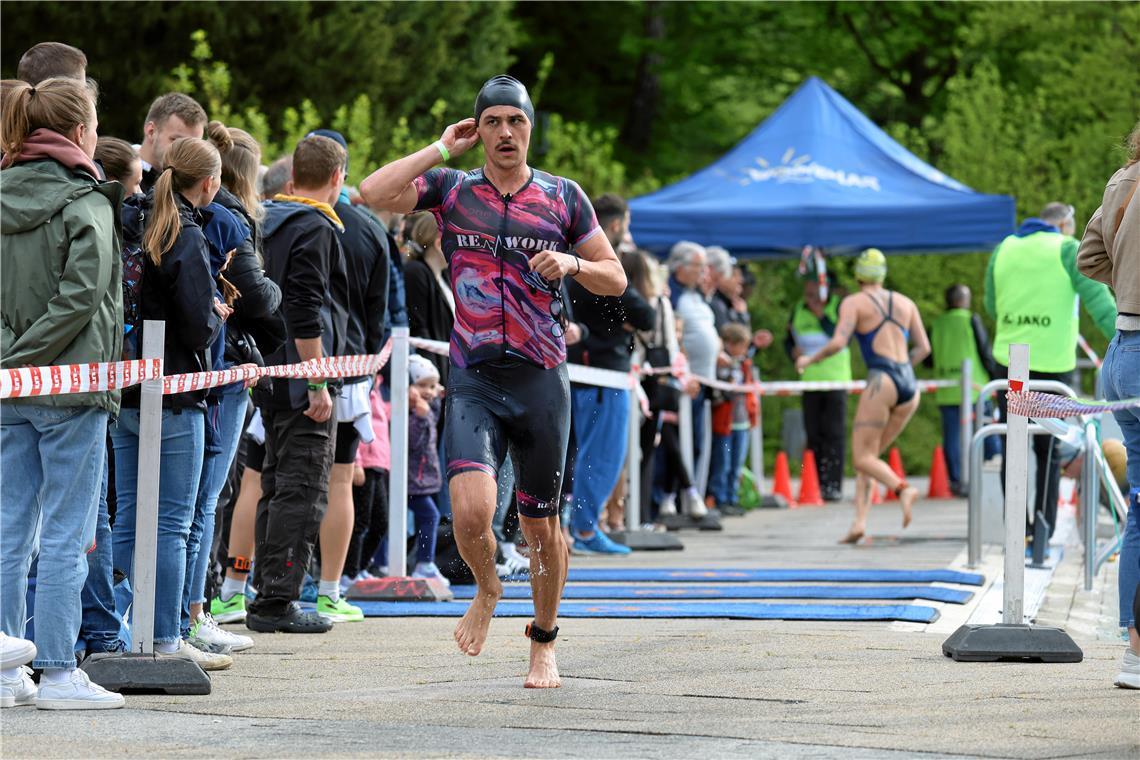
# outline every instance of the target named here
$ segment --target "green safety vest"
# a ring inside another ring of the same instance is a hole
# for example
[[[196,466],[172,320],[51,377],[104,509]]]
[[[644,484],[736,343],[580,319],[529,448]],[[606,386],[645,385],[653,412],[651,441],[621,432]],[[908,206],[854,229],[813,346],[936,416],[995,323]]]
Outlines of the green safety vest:
[[[961,374],[961,363],[965,358],[971,361],[971,376],[974,387],[971,393],[971,402],[976,401],[980,388],[989,380],[978,353],[971,322],[972,314],[968,309],[956,308],[944,313],[933,321],[931,342],[936,374],[939,379],[952,379],[959,382]],[[935,395],[937,404],[941,406],[957,406],[961,404],[961,387],[938,388]]]
[[[793,338],[798,349],[804,355],[812,355],[826,344],[831,337],[824,332],[819,320],[806,306],[805,300],[801,299],[796,305],[793,316],[792,325]],[[845,348],[824,360],[809,366],[804,372],[800,379],[804,381],[825,381],[846,382],[852,380],[849,348]],[[839,298],[832,296],[825,307],[824,312],[834,323],[838,324]]]
[[[1042,231],[1024,237],[1008,236],[993,254],[996,258],[993,272],[996,309],[996,333],[993,346],[993,357],[999,364],[1009,367],[1009,345],[1024,342],[1030,346],[1030,369],[1039,372],[1064,373],[1075,369],[1075,350],[1078,334],[1078,298],[1061,258],[1061,249],[1065,237],[1058,233]]]

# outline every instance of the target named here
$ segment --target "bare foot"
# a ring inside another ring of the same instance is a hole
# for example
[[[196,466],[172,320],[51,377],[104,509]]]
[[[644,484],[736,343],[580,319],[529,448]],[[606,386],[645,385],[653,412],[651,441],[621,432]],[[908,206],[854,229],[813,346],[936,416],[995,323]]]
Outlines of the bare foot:
[[[857,529],[853,527],[844,538],[837,543],[842,544],[856,544],[861,540],[864,535],[864,529]]]
[[[556,663],[554,648],[554,642],[546,643],[540,643],[531,641],[530,668],[523,688],[558,688],[562,685]]]
[[[903,490],[899,497],[903,512],[903,520],[902,525],[904,529],[908,527],[911,522],[913,506],[919,495],[917,489],[911,485]]]
[[[455,628],[454,637],[461,652],[473,657],[480,653],[487,637],[490,622],[497,604],[502,595],[502,588],[501,584],[494,588],[485,590],[480,589],[471,603],[468,610]]]

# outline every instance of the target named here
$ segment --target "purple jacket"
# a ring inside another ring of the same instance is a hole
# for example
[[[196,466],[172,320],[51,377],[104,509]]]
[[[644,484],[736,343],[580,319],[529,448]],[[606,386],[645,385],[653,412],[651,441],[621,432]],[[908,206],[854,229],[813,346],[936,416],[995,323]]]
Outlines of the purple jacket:
[[[437,425],[440,409],[440,402],[438,398],[430,403],[431,411],[427,416],[420,416],[413,409],[409,415],[409,479],[408,492],[410,496],[433,495],[442,489],[442,481],[437,438]]]

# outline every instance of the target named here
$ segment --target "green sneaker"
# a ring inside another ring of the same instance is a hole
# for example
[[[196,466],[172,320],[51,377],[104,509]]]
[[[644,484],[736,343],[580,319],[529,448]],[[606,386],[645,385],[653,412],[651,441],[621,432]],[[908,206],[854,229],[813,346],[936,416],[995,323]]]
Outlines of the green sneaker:
[[[244,621],[246,616],[246,599],[244,594],[238,593],[225,602],[218,598],[212,599],[210,605],[210,613],[216,623],[239,623]]]
[[[318,595],[316,611],[320,616],[330,618],[334,623],[347,622],[356,622],[365,620],[362,609],[348,603],[343,599],[338,598],[335,602],[329,597],[325,595]]]

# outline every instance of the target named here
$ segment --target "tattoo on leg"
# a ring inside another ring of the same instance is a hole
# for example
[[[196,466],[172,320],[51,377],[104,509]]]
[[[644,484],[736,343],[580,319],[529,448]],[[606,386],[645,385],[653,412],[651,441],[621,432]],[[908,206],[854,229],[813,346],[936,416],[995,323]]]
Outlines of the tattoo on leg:
[[[882,372],[874,371],[868,375],[867,384],[867,395],[871,397],[875,396],[882,388]]]

